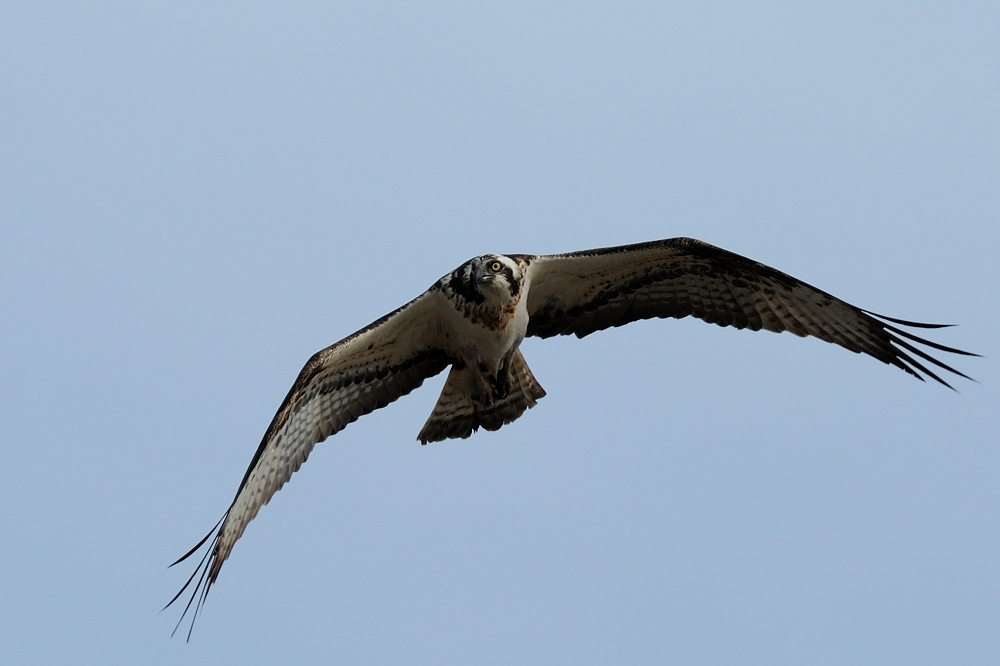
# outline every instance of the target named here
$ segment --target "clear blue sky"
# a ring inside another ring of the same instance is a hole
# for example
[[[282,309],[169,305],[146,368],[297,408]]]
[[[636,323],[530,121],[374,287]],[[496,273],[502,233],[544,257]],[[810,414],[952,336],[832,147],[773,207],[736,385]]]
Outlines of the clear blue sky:
[[[659,3],[454,4],[260,4],[7,3],[0,7],[0,523],[0,662],[7,664],[340,663],[363,664],[979,664],[1000,662],[1000,296],[1000,6],[995,3],[842,3],[818,9],[795,3]],[[309,355],[407,301],[470,256],[492,251],[550,253],[679,236],[695,236],[779,268],[862,307],[900,318],[961,324],[933,338],[987,356],[955,363],[982,383],[957,380],[958,394],[816,340],[716,328],[694,320],[644,322],[584,339],[528,340],[522,350],[549,397],[503,431],[422,447],[415,442],[444,376],[318,446],[307,464],[250,525],[214,587],[190,644],[169,637],[177,612],[157,613],[191,571],[165,566],[193,545],[226,510],[269,419]]]

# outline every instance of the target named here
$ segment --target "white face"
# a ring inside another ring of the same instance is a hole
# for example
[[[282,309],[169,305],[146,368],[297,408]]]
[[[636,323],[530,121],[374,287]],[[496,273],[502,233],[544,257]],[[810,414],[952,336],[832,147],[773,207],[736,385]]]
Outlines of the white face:
[[[480,257],[474,266],[474,277],[478,291],[490,302],[507,302],[518,294],[521,274],[518,264],[509,258],[502,255],[491,254]]]

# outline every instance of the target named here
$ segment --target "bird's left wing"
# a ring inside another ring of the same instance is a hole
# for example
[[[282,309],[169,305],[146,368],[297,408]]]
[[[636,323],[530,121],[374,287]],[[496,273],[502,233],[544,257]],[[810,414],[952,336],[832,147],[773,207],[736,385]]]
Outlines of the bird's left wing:
[[[195,553],[215,534],[208,551],[187,583],[168,605],[172,605],[193,582],[195,586],[184,614],[194,605],[193,622],[222,565],[249,522],[305,461],[315,445],[364,415],[383,407],[420,386],[424,380],[439,373],[452,362],[441,343],[443,325],[442,309],[451,307],[439,290],[431,289],[416,299],[352,335],[313,355],[302,369],[267,429],[228,511],[217,526],[175,565]]]
[[[922,374],[949,385],[919,361],[917,357],[959,376],[966,376],[908,342],[913,341],[944,352],[972,355],[913,335],[891,324],[922,328],[942,328],[936,325],[904,321],[867,312],[775,269],[692,238],[672,239],[558,255],[528,257],[528,336],[546,337],[570,334],[582,337],[596,331],[642,319],[693,316],[717,325],[780,332],[787,330],[799,336],[813,336],[898,367],[920,379]]]

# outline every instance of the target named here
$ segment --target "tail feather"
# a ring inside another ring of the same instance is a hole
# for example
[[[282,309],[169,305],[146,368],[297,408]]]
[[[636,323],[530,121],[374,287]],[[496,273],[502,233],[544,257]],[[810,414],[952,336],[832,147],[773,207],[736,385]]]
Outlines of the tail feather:
[[[471,399],[476,385],[473,370],[467,367],[460,369],[452,368],[433,411],[417,437],[422,444],[452,438],[467,438],[480,427],[494,431],[514,421],[544,396],[545,392],[535,379],[518,349],[512,357],[510,366],[511,383],[508,395],[489,406],[478,405]]]

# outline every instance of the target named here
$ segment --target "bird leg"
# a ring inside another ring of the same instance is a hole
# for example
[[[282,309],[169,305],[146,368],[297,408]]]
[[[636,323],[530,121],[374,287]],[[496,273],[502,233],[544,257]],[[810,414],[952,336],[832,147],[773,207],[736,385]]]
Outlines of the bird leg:
[[[491,374],[488,368],[480,365],[480,373],[475,373],[475,386],[471,396],[474,402],[484,407],[491,407],[498,400],[502,400],[510,394],[513,380],[510,370],[510,357],[503,357],[495,375]]]
[[[509,365],[508,358],[505,357],[502,361],[497,373],[496,378],[492,378],[492,395],[494,399],[501,400],[507,397],[510,391],[512,381]]]
[[[477,372],[472,372],[471,375],[474,383],[474,387],[470,394],[471,399],[477,404],[482,407],[490,407],[494,404],[496,397],[496,384],[488,369],[480,366]]]

